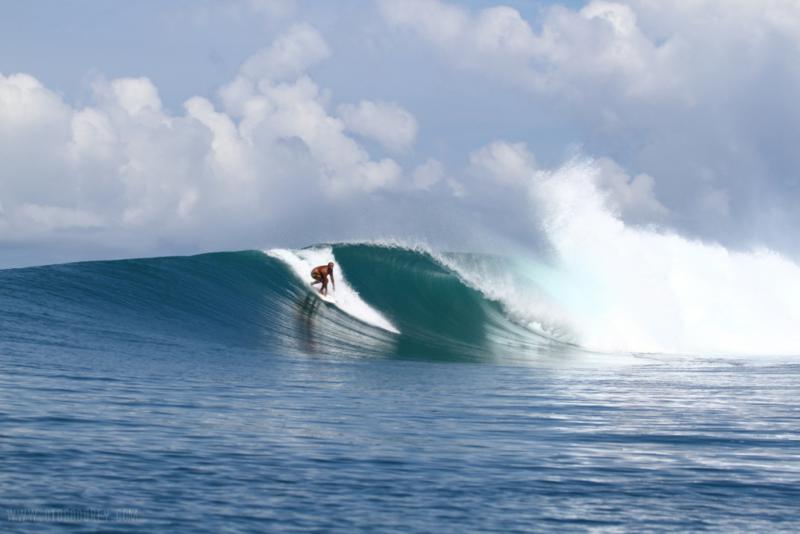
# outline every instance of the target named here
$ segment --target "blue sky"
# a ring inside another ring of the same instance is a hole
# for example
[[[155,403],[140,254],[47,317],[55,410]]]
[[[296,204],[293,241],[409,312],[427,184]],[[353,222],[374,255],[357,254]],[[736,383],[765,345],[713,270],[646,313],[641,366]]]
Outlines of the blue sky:
[[[0,23],[0,33],[8,44],[0,50],[0,73],[28,72],[69,101],[81,104],[91,99],[89,83],[97,75],[108,78],[146,76],[157,86],[165,108],[179,112],[184,101],[195,95],[212,97],[220,86],[234,77],[241,63],[256,51],[268,45],[293,18],[310,21],[321,31],[334,50],[333,60],[314,67],[313,76],[339,100],[357,100],[366,97],[402,102],[430,120],[433,127],[442,123],[441,134],[451,140],[460,137],[474,144],[495,134],[515,137],[537,135],[530,127],[530,118],[514,114],[514,109],[535,105],[527,95],[475,76],[461,76],[438,63],[419,60],[427,53],[423,45],[406,41],[378,43],[379,49],[364,51],[363,42],[383,30],[369,1],[360,0],[307,3],[295,8],[303,15],[273,20],[221,2],[155,1],[98,3],[90,0],[72,2],[40,1],[15,3]],[[565,121],[557,114],[548,114],[547,106],[538,106],[536,119],[545,121],[539,143],[563,145],[563,140],[576,135],[573,131],[560,136]],[[534,17],[553,2],[519,1],[504,3]],[[492,1],[476,0],[460,4],[477,9],[495,6]],[[462,104],[457,110],[450,107],[453,92]],[[419,133],[433,138],[436,128],[426,129]],[[560,6],[580,6],[584,2],[559,2]],[[493,109],[487,110],[484,102],[491,97]],[[450,86],[447,95],[440,91],[442,85]],[[503,99],[492,98],[499,91],[503,91]]]
[[[167,106],[177,107],[187,98],[196,94],[213,94],[219,85],[232,77],[243,60],[256,50],[267,45],[279,32],[285,20],[272,21],[235,8],[224,9],[225,1],[190,0],[119,2],[37,0],[29,2],[11,2],[5,7],[0,29],[5,46],[0,51],[0,64],[5,72],[29,72],[74,100],[86,93],[86,77],[101,73],[108,77],[146,76],[155,81]],[[359,41],[351,35],[351,28],[372,23],[370,1],[345,0],[340,2],[307,3],[301,8],[303,16],[298,17],[316,24],[336,44],[338,53],[352,53]],[[352,72],[339,68],[329,68],[324,78],[344,94],[361,91]],[[537,1],[504,2],[529,14],[536,14],[553,2]],[[472,0],[460,4],[477,8],[491,7],[494,1]],[[568,6],[580,6],[584,2],[559,2]],[[222,13],[203,15],[216,6]]]
[[[0,25],[0,209],[0,244],[4,266],[99,257],[181,253],[276,245],[301,246],[326,240],[394,238],[453,249],[546,248],[547,237],[530,190],[539,174],[555,172],[577,159],[593,164],[592,183],[625,225],[646,225],[742,250],[765,246],[794,257],[799,158],[794,147],[800,127],[798,54],[800,9],[793,1],[695,0],[674,4],[633,0],[584,2],[396,0],[329,2],[277,0],[93,2],[34,1],[4,3]]]

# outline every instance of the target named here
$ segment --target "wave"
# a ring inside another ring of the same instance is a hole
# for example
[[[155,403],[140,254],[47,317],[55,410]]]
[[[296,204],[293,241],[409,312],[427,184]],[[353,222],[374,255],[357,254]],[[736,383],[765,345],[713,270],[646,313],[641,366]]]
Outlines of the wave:
[[[734,251],[717,244],[693,240],[669,230],[632,225],[625,222],[600,185],[600,170],[593,162],[576,160],[554,171],[541,171],[531,180],[530,195],[542,228],[551,248],[551,265],[545,285],[577,329],[578,338],[583,346],[606,352],[633,351],[674,354],[792,356],[800,355],[800,336],[796,333],[800,318],[800,265],[777,252],[768,250]]]
[[[596,206],[594,212],[582,205],[572,217],[563,217],[549,229],[557,255],[552,262],[478,254],[443,254],[421,247],[390,243],[338,243],[293,250],[284,249],[215,253],[194,256],[89,262],[0,271],[0,342],[6,347],[48,346],[89,350],[138,350],[135,345],[145,343],[179,347],[195,344],[248,347],[274,354],[320,354],[345,357],[377,356],[445,360],[499,360],[582,353],[627,354],[639,353],[721,355],[798,355],[797,323],[800,318],[797,265],[769,253],[740,254],[648,229],[628,228]],[[336,307],[321,301],[310,285],[310,268],[330,261],[337,263]],[[564,202],[558,190],[574,176],[551,183],[548,199]]]
[[[570,349],[570,345],[513,319],[503,304],[490,298],[455,268],[456,261],[476,264],[476,258],[452,256],[444,258],[425,251],[369,244],[335,244],[293,251],[287,250],[223,252],[195,256],[88,262],[0,271],[0,344],[19,347],[41,345],[97,351],[108,350],[137,352],[145,344],[183,348],[194,344],[247,347],[278,355],[307,354],[355,357],[369,356],[453,360],[481,360],[518,357]],[[337,306],[330,306],[316,296],[307,279],[311,266],[329,261],[337,262]]]
[[[331,302],[345,313],[365,323],[399,335],[400,331],[379,312],[364,302],[359,295],[348,283],[343,273],[335,269],[333,282],[329,288],[329,294],[336,298]],[[311,282],[310,273],[315,266],[325,265],[336,260],[331,247],[321,247],[295,251],[284,249],[273,249],[266,251],[268,255],[284,262],[294,273],[302,284]]]

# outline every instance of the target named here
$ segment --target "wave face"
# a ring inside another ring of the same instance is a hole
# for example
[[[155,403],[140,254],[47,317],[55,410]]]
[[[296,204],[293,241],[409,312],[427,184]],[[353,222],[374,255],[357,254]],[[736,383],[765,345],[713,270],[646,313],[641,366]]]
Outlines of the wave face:
[[[180,347],[193,344],[251,347],[274,354],[320,354],[340,356],[377,356],[426,359],[487,360],[564,349],[568,346],[522,326],[510,319],[504,307],[470,285],[445,262],[424,251],[364,244],[344,244],[297,251],[251,251],[205,254],[197,256],[90,262],[0,271],[0,317],[4,326],[1,340],[7,346],[46,345],[97,350],[125,350],[119,347],[149,343]],[[314,262],[326,263],[329,258],[337,263],[337,307],[324,302],[312,293],[306,269]]]
[[[343,273],[338,269],[334,269],[334,273],[326,300],[347,314],[370,325],[377,327],[392,333],[399,334],[399,330],[379,312],[368,305],[348,283]],[[328,264],[336,260],[330,247],[322,247],[295,251],[283,249],[273,249],[267,252],[269,256],[273,257],[282,261],[290,268],[301,283],[310,281],[310,273],[316,266]]]

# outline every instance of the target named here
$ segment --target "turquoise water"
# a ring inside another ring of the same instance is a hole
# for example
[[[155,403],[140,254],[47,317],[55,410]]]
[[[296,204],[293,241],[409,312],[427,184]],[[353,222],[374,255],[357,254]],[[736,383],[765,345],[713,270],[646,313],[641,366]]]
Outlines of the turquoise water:
[[[424,252],[363,245],[340,245],[332,248],[342,275],[366,302],[399,329],[399,334],[373,327],[315,298],[285,264],[258,251],[67,265],[0,271],[0,528],[4,531],[339,531],[480,532],[543,531],[751,531],[795,532],[800,526],[796,505],[800,496],[800,366],[789,360],[591,353],[508,320],[502,306],[464,284],[456,274]]]

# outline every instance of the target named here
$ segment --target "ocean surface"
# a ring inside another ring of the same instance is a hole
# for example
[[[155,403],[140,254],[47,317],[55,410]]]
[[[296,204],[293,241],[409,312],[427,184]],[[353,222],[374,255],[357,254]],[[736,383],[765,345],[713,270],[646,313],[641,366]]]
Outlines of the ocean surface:
[[[523,267],[534,283],[522,288],[519,266],[500,258],[476,255],[439,255],[420,249],[362,244],[344,244],[306,249],[232,252],[194,256],[80,263],[0,271],[0,532],[551,532],[800,532],[800,357],[588,350],[580,343],[580,328],[557,303],[569,301],[569,291],[541,265]],[[310,267],[330,260],[336,263],[335,305],[321,301],[308,288]]]

